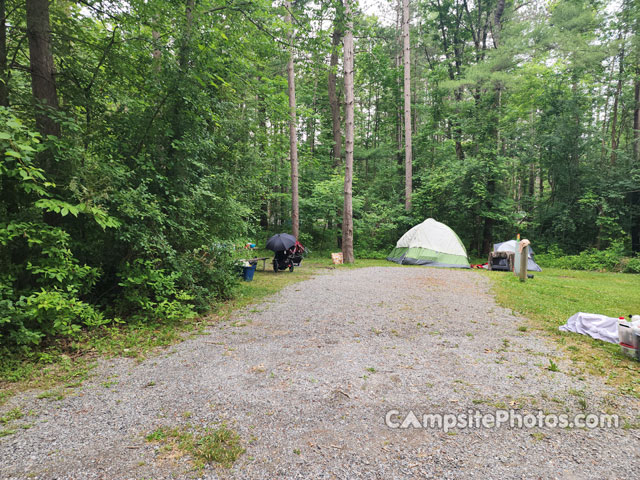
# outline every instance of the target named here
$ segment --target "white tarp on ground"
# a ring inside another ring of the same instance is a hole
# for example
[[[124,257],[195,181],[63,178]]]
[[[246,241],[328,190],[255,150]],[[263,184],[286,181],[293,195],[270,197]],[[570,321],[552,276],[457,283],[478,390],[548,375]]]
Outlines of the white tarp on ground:
[[[573,332],[590,336],[594,338],[612,343],[619,343],[618,330],[618,318],[608,317],[603,315],[579,312],[568,319],[566,324],[559,327],[559,330],[564,331]]]
[[[401,248],[405,247],[414,248],[423,248],[430,249],[437,252],[467,257],[467,253],[464,247],[455,233],[450,227],[429,217],[427,220],[413,227],[404,234],[397,242],[396,248]]]

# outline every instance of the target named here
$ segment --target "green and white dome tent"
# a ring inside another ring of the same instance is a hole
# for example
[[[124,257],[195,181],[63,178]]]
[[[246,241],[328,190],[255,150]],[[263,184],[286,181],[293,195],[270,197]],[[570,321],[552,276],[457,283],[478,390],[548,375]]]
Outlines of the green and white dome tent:
[[[398,241],[396,246],[386,259],[404,265],[423,265],[441,267],[470,268],[466,250],[456,233],[446,225],[431,218],[430,218],[408,230]]]

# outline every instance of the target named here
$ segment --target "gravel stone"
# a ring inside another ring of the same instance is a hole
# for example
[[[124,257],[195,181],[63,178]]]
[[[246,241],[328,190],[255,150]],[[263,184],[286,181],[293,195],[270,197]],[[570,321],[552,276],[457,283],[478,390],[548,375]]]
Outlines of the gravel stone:
[[[212,326],[206,334],[186,340],[141,363],[128,359],[101,360],[92,378],[62,400],[38,399],[35,391],[14,395],[3,408],[3,413],[15,407],[34,413],[12,424],[33,424],[0,440],[0,479],[163,479],[167,478],[246,479],[436,479],[637,478],[640,465],[640,430],[621,428],[626,419],[637,423],[639,401],[620,395],[597,378],[576,371],[553,343],[534,331],[517,331],[526,320],[495,304],[488,279],[478,272],[417,267],[376,267],[328,272],[287,287],[260,304],[236,312],[229,320]],[[577,429],[541,428],[454,429],[449,432],[426,428],[393,429],[384,424],[388,410],[421,414],[440,413],[495,412],[496,408],[513,408],[522,413],[614,413],[621,416],[620,428]],[[168,457],[157,444],[145,441],[144,436],[160,426],[215,426],[224,423],[239,433],[246,451],[230,470],[211,465],[194,471],[187,458]],[[548,370],[550,358],[558,365],[558,373]]]

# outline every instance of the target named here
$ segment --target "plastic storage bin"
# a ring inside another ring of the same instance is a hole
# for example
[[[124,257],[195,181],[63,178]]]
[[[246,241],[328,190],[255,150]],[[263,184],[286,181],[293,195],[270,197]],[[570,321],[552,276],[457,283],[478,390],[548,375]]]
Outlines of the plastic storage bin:
[[[638,340],[640,337],[637,336],[635,330],[630,323],[625,320],[618,320],[618,327],[619,343],[627,345],[635,349],[639,348]]]

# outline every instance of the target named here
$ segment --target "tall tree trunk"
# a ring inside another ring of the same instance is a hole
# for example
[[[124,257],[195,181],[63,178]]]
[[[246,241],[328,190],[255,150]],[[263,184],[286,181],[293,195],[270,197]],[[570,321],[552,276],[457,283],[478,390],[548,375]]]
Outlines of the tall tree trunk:
[[[615,165],[617,157],[618,141],[617,131],[618,109],[619,101],[622,89],[622,85],[624,69],[624,46],[619,54],[619,71],[613,107],[611,125],[611,154],[610,161],[611,165]]]
[[[193,12],[195,8],[195,0],[186,0],[185,13],[185,32],[181,42],[179,54],[179,64],[183,73],[188,66],[188,62],[190,57],[190,45],[193,27]]]
[[[8,74],[7,55],[6,32],[6,7],[5,0],[0,0],[0,106],[9,106],[8,93]]]
[[[402,0],[397,0],[396,11],[396,29],[397,47],[395,59],[397,86],[396,116],[396,140],[397,144],[396,153],[397,161],[400,168],[403,164],[402,154],[403,138],[403,123],[404,119],[400,105],[400,99],[399,97],[402,86],[401,88],[400,68],[402,64],[402,57],[400,37],[402,29]]]
[[[493,229],[494,221],[492,217],[486,216],[484,219],[483,232],[482,236],[483,240],[482,251],[484,254],[488,254],[492,249],[493,233]],[[496,190],[496,183],[494,179],[490,179],[487,183],[487,196],[489,199],[487,202],[487,208],[493,208],[493,204],[492,200],[495,194]]]
[[[505,0],[498,0],[496,7],[494,11],[494,19],[492,31],[492,35],[494,46],[494,48],[498,48],[499,43],[499,39],[501,27],[501,20],[504,12],[505,6]]]
[[[36,127],[44,139],[49,135],[60,136],[60,125],[49,115],[50,111],[58,110],[59,106],[54,74],[54,64],[51,43],[51,33],[49,17],[49,0],[26,0],[26,12],[27,32],[29,47],[32,92],[36,103]]]
[[[640,164],[640,74],[640,67],[636,66],[635,72],[634,89],[633,129],[633,167],[637,169]],[[632,222],[631,229],[631,245],[633,253],[640,253],[640,192],[635,191],[631,193]]]
[[[309,118],[307,122],[307,132],[309,148],[309,153],[313,156],[315,149],[316,126],[317,104],[317,98],[318,76],[317,72],[314,72],[313,94],[312,101],[312,113]]]
[[[161,69],[161,60],[162,54],[160,48],[159,49],[160,33],[154,29],[152,32],[152,38],[153,48],[152,57],[153,69],[156,74],[160,73]]]
[[[345,104],[345,170],[343,216],[342,229],[342,245],[343,259],[345,263],[354,263],[353,237],[352,194],[352,181],[354,138],[354,64],[353,21],[351,17],[351,0],[344,0],[345,12],[347,24],[344,40],[344,66]]]
[[[404,125],[405,147],[405,208],[408,212],[411,208],[412,184],[412,131],[411,127],[412,123],[411,110],[411,86],[410,63],[410,45],[409,22],[409,0],[403,0],[403,52],[404,74]]]
[[[334,21],[334,27],[332,37],[332,47],[330,59],[328,78],[328,93],[332,122],[333,143],[332,154],[334,167],[336,167],[341,163],[342,137],[340,122],[340,104],[337,93],[337,85],[338,51],[343,34],[338,13],[336,13],[336,17]]]
[[[464,150],[462,146],[462,130],[459,119],[457,117],[459,114],[459,107],[456,106],[455,111],[456,115],[455,119],[452,123],[453,127],[455,146],[456,155],[459,160],[465,160],[465,155]],[[462,98],[462,93],[460,88],[455,90],[454,95],[456,105],[460,105]]]
[[[633,145],[632,149],[633,153],[633,161],[636,167],[640,164],[640,67],[636,66],[634,85],[634,97],[633,120]]]
[[[291,13],[291,2],[288,0],[284,2],[287,10],[286,22],[290,25],[289,41],[290,49],[287,70],[288,90],[290,115],[289,124],[290,150],[291,176],[291,207],[292,233],[297,239],[299,234],[299,210],[298,187],[298,163],[297,140],[296,124],[297,120],[296,115],[296,105],[295,82],[294,68],[293,47],[293,25]]]

